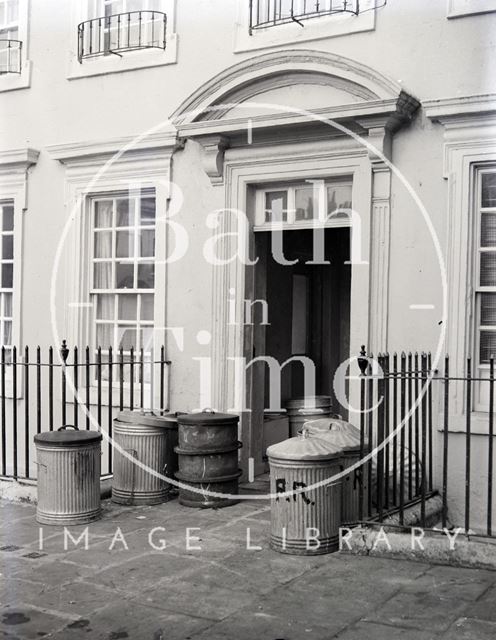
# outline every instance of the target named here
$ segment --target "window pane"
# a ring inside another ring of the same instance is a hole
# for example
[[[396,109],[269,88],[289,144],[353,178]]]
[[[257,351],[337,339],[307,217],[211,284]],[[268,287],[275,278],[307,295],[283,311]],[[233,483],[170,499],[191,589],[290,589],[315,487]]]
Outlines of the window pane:
[[[496,293],[481,293],[481,325],[496,325]]]
[[[114,320],[114,295],[97,295],[97,319],[106,320]]]
[[[134,231],[118,231],[116,234],[116,257],[134,257]]]
[[[480,254],[480,286],[496,286],[496,252],[489,251],[491,252],[484,252]]]
[[[140,336],[141,342],[140,346],[147,352],[151,351],[153,344],[153,327],[144,327],[140,332]]]
[[[3,324],[4,329],[3,334],[3,341],[2,346],[11,345],[12,343],[12,322],[6,320]]]
[[[7,20],[5,20],[9,23],[16,22],[18,19],[18,0],[10,0],[7,5]]]
[[[496,207],[496,173],[482,173],[482,207]]]
[[[480,364],[488,364],[491,356],[494,356],[496,359],[496,332],[484,330],[480,332]]]
[[[155,253],[155,230],[141,230],[140,233],[140,257],[154,257]]]
[[[112,227],[112,210],[113,206],[112,201],[96,201],[95,204],[95,220],[94,222],[95,228],[108,228]]]
[[[154,264],[138,264],[138,281],[137,288],[154,288]]]
[[[13,264],[2,264],[2,288],[13,288]]]
[[[3,235],[2,238],[2,257],[5,261],[5,259],[13,259],[13,235]]]
[[[117,222],[116,226],[121,227],[132,226],[134,223],[134,217],[133,212],[134,202],[127,199],[117,199]]]
[[[316,217],[317,207],[314,206],[314,188],[310,187],[303,188],[295,189],[295,201],[296,209],[295,220],[310,220]]]
[[[96,258],[112,258],[112,231],[99,231],[94,233],[95,239],[95,247],[94,254]]]
[[[155,217],[156,205],[154,196],[149,198],[141,198],[140,221],[140,225],[154,225],[155,221]]]
[[[4,293],[2,294],[4,303],[3,313],[4,317],[9,318],[13,317],[12,316],[12,294],[10,293]]]
[[[126,263],[116,263],[116,288],[123,289],[134,288],[134,265]]]
[[[122,326],[118,326],[118,348],[121,348],[126,351],[132,347],[136,349],[136,329],[133,327]]]
[[[4,206],[3,209],[2,231],[12,231],[14,226],[14,210],[13,206]]]
[[[480,242],[482,247],[496,247],[496,213],[481,213],[481,235]]]
[[[102,263],[94,263],[94,281],[93,285],[95,289],[112,289],[112,262],[104,262]]]
[[[287,221],[287,191],[274,191],[265,193],[265,222],[276,222]]]
[[[96,347],[102,347],[102,349],[106,349],[110,346],[113,346],[113,336],[114,324],[97,324],[96,337]]]
[[[327,189],[327,215],[329,215],[338,209],[351,209],[352,205],[351,197],[352,195],[352,186],[351,185],[341,185],[329,186]],[[336,217],[344,216],[347,217],[346,213],[343,212],[336,214]]]
[[[137,295],[119,295],[119,307],[118,316],[119,320],[137,320]]]
[[[141,295],[141,320],[146,321],[153,321],[154,311],[154,299],[153,295]]]

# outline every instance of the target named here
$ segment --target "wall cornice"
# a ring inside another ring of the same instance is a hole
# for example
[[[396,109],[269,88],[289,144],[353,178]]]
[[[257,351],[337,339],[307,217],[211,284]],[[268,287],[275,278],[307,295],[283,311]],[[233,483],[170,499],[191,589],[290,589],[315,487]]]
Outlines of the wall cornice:
[[[25,171],[31,166],[37,163],[40,152],[32,148],[22,148],[18,149],[0,151],[0,169],[10,171]]]
[[[177,141],[177,133],[174,127],[170,129],[148,135],[124,136],[95,141],[84,141],[46,146],[47,150],[52,157],[64,164],[72,164],[80,162],[91,162],[97,159],[103,160],[117,154],[130,155],[150,152],[164,151],[173,152]]]
[[[490,117],[496,117],[496,94],[480,94],[475,95],[428,100],[424,100],[422,104],[427,117],[446,126],[458,126]]]

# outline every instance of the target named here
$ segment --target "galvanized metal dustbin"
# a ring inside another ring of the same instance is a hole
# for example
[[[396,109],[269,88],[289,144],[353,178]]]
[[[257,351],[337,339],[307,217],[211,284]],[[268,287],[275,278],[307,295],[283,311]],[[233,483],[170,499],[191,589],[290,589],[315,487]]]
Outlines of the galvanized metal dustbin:
[[[200,413],[184,414],[178,417],[178,445],[176,449],[178,456],[179,470],[175,477],[181,482],[179,489],[179,502],[185,506],[205,508],[216,507],[224,507],[238,502],[238,482],[241,472],[238,467],[238,451],[242,444],[238,440],[238,425],[239,417],[235,415],[204,411]],[[226,494],[226,497],[210,495],[211,493]]]
[[[322,419],[306,422],[304,427],[317,436],[327,440],[342,452],[342,459],[343,469],[349,468],[357,464],[360,460],[360,430],[352,424],[343,420],[334,419]],[[363,506],[367,504],[368,489],[366,484],[367,476],[367,465],[361,465],[342,478],[342,496],[341,517],[342,523],[358,522],[360,512],[360,483],[362,483]],[[364,455],[368,453],[367,442],[364,440]]]
[[[307,396],[305,397],[297,398],[290,400],[285,404],[289,421],[290,433],[291,438],[297,436],[298,432],[303,426],[306,421],[322,418],[331,415],[331,398],[328,396]]]
[[[100,490],[100,464],[102,435],[95,431],[80,431],[75,427],[67,425],[56,431],[37,434],[34,438],[37,456],[38,476],[37,486],[38,494],[36,517],[38,523],[52,525],[66,525],[85,524],[101,517]]]
[[[174,450],[177,443],[177,418],[175,414],[158,415],[128,410],[119,413],[114,422],[114,469],[112,487],[112,502],[128,505],[159,504],[171,498],[172,485],[152,472],[173,478],[177,469],[177,455]]]
[[[338,544],[341,509],[341,481],[328,482],[342,471],[341,450],[329,442],[304,429],[299,435],[269,447],[267,451],[270,469],[271,505],[271,525],[270,544],[273,549],[283,553],[302,555],[324,554],[337,550]]]

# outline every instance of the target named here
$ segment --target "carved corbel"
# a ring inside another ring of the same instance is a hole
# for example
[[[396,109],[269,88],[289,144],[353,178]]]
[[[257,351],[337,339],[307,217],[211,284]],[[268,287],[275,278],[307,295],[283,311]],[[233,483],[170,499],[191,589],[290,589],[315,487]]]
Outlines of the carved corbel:
[[[213,135],[211,136],[205,136],[197,139],[202,147],[202,163],[204,170],[209,177],[212,184],[221,184],[223,181],[224,167],[224,156],[225,150],[229,147],[230,141],[227,137],[220,135]]]

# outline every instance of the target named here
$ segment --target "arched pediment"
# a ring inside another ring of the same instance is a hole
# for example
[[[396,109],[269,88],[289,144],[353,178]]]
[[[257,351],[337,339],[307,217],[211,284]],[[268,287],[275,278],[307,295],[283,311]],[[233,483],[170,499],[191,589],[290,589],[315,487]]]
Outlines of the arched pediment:
[[[247,59],[225,70],[200,87],[178,108],[171,118],[176,126],[236,117],[243,115],[243,106],[253,115],[257,115],[254,103],[273,104],[283,104],[288,108],[311,110],[320,107],[341,107],[349,105],[396,101],[403,92],[400,85],[364,64],[331,53],[308,50],[290,50],[273,52]],[[260,113],[274,113],[275,109],[262,107]]]

